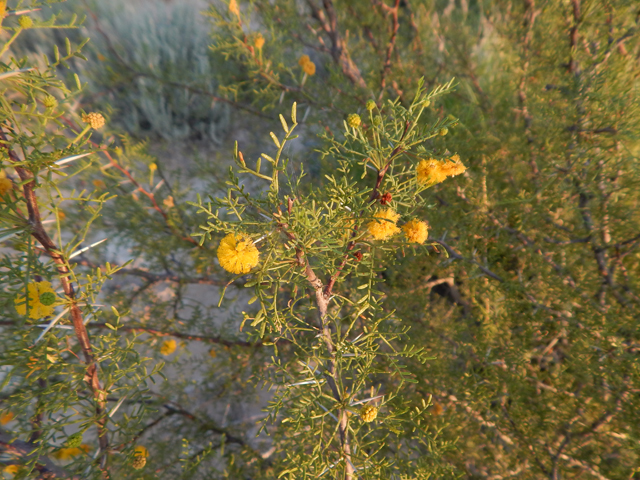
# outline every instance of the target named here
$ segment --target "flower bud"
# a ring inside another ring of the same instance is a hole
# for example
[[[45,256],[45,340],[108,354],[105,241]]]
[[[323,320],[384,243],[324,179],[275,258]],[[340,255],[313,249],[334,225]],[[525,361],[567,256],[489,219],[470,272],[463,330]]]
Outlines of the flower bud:
[[[350,127],[355,128],[359,127],[361,124],[361,119],[359,115],[354,113],[350,114],[347,118],[347,122]]]
[[[378,410],[375,406],[369,405],[364,405],[360,411],[360,416],[363,421],[369,423],[375,420],[377,416],[378,412]]]
[[[376,105],[376,103],[372,100],[368,100],[366,104],[366,109],[369,111],[371,111],[375,109]]]
[[[83,436],[82,433],[78,432],[74,434],[70,436],[69,436],[65,443],[65,447],[70,448],[75,448],[79,447],[82,443]]]
[[[26,29],[31,28],[33,25],[33,20],[28,16],[24,15],[19,18],[18,22],[21,28]]]
[[[133,468],[137,470],[140,470],[144,468],[146,464],[147,460],[147,458],[143,456],[136,456],[133,461],[132,464]]]
[[[56,107],[58,103],[56,98],[55,97],[51,95],[47,95],[43,100],[43,104],[46,108],[51,109]]]
[[[105,119],[100,113],[92,112],[91,113],[82,115],[82,121],[89,124],[93,129],[99,129],[105,125]]]

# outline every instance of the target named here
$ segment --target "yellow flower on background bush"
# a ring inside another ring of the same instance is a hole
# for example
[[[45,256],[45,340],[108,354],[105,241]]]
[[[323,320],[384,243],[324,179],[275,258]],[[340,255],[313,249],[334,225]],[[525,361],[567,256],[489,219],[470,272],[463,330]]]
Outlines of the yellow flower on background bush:
[[[405,236],[409,242],[423,244],[427,240],[428,236],[428,225],[423,221],[415,220],[411,220],[402,226]]]
[[[258,265],[259,259],[259,252],[253,243],[250,238],[242,235],[228,234],[221,241],[217,251],[217,256],[221,266],[229,272],[236,274],[241,274],[248,273],[253,268]]]
[[[254,44],[255,48],[260,49],[258,50],[262,49],[265,43],[265,40],[262,34],[260,33],[258,33],[258,34],[254,40]]]
[[[102,190],[106,188],[106,185],[104,181],[100,179],[96,179],[92,181],[93,186],[98,189]]]
[[[134,450],[134,458],[132,464],[133,468],[137,470],[144,468],[147,462],[147,458],[149,454],[148,450],[143,445],[137,445]]]
[[[309,59],[311,58],[307,55],[302,55],[299,60],[299,64],[307,75],[312,76],[316,73],[316,66],[314,62]]]
[[[466,168],[462,163],[458,155],[454,155],[449,160],[437,160],[432,158],[427,160],[420,161],[416,168],[416,176],[419,183],[427,185],[431,185],[440,183],[449,177],[455,176],[464,172]]]
[[[172,339],[164,341],[160,349],[160,353],[165,356],[172,355],[170,354],[174,353],[177,348],[177,344],[176,340]]]
[[[400,216],[392,209],[390,208],[385,210],[379,210],[374,216],[375,219],[370,222],[367,226],[368,231],[375,240],[386,240],[401,231],[396,224]],[[381,220],[374,220],[379,219]]]
[[[11,180],[6,177],[6,174],[4,170],[0,170],[0,196],[2,196],[13,189],[13,186]]]
[[[5,425],[12,421],[15,415],[11,412],[5,412],[1,414],[0,415],[0,425],[4,426]]]
[[[94,129],[99,129],[105,125],[105,120],[102,114],[94,112],[82,115],[82,121],[90,125]]]
[[[32,282],[28,284],[29,313],[29,317],[36,320],[53,314],[58,298],[53,290],[50,282],[45,281],[39,282]],[[14,300],[16,311],[21,315],[26,315],[27,302],[23,295],[17,294]]]
[[[139,456],[147,458],[149,455],[149,453],[145,446],[139,445],[135,447],[134,451],[135,451],[134,455],[137,457],[139,457]]]
[[[368,423],[374,421],[376,418],[378,413],[378,409],[374,406],[370,405],[364,405],[360,411],[360,416],[363,421]]]
[[[19,472],[20,468],[18,465],[12,464],[13,465],[8,465],[4,467],[3,472],[11,475],[15,475]]]
[[[85,454],[90,451],[90,446],[86,444],[82,444],[78,447],[68,447],[62,448],[55,452],[54,451],[53,457],[59,460],[68,460],[78,456],[84,453]]]
[[[230,0],[228,7],[228,11],[238,17],[240,16],[239,6],[238,8],[237,0]]]

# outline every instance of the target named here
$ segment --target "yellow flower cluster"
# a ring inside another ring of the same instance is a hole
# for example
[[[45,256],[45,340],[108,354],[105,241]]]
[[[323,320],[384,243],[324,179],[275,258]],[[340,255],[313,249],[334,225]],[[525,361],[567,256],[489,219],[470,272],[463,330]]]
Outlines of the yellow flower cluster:
[[[19,472],[20,468],[18,465],[12,464],[4,467],[3,471],[8,474],[12,475],[16,475]]]
[[[29,304],[29,317],[36,320],[53,314],[58,298],[53,290],[50,282],[45,281],[39,282],[32,282],[27,285]],[[21,315],[26,315],[27,304],[25,297],[21,295],[17,295],[14,300],[16,311]]]
[[[238,18],[240,17],[240,13],[239,8],[237,2],[237,0],[230,0],[228,7],[228,11],[232,14],[237,16]]]
[[[437,160],[432,158],[427,160],[420,161],[416,169],[416,176],[419,183],[426,185],[432,185],[440,183],[446,179],[446,178],[458,175],[464,172],[466,168],[462,163],[458,155],[455,155],[447,160]]]
[[[316,73],[316,66],[313,61],[311,61],[309,56],[307,55],[302,55],[299,60],[299,64],[307,75],[312,76]]]
[[[139,470],[145,467],[147,462],[147,458],[149,455],[148,450],[143,446],[140,445],[135,447],[134,458],[132,465],[134,469]]]
[[[347,123],[350,127],[355,128],[359,127],[360,126],[362,121],[360,116],[357,113],[353,113],[347,116]]]
[[[94,129],[99,129],[105,125],[105,120],[102,114],[93,112],[87,114],[83,114],[82,119],[83,122],[88,124]]]
[[[1,414],[0,415],[0,425],[4,426],[10,422],[14,419],[14,414],[11,412],[5,412]]]
[[[11,191],[13,187],[11,180],[6,177],[6,174],[4,170],[0,170],[0,196],[4,196],[7,192]]]
[[[59,460],[68,460],[80,455],[84,453],[88,453],[90,450],[90,446],[86,444],[82,444],[78,447],[68,447],[62,448],[57,451],[53,454],[53,457]]]
[[[32,18],[26,15],[22,15],[24,16],[20,16],[18,22],[21,28],[26,29],[30,28],[32,27],[34,22]]]
[[[164,341],[160,349],[160,353],[165,356],[168,356],[175,352],[177,348],[177,344],[176,340],[173,339]]]
[[[254,40],[254,44],[255,48],[259,50],[262,49],[265,43],[265,39],[261,33],[258,33]]]
[[[375,420],[377,416],[378,412],[378,408],[374,406],[370,405],[366,405],[361,408],[360,413],[360,418],[365,422],[369,423]]]
[[[367,229],[371,236],[376,240],[386,240],[401,231],[400,229],[396,224],[400,216],[392,209],[390,208],[385,210],[379,210],[374,216],[375,219],[368,223]]]
[[[244,274],[250,272],[252,268],[258,265],[259,259],[259,252],[253,243],[250,238],[242,235],[228,234],[221,241],[217,251],[217,256],[221,266],[227,271],[236,274]]]
[[[402,226],[405,236],[409,242],[423,244],[427,240],[428,236],[428,226],[425,221],[414,220],[411,220]]]

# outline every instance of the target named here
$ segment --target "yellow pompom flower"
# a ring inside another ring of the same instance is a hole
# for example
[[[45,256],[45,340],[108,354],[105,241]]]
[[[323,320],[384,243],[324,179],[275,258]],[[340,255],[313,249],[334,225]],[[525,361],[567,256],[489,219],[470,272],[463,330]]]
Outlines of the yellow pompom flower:
[[[26,29],[31,28],[33,25],[33,21],[31,17],[24,15],[19,18],[18,22],[21,28]]]
[[[57,106],[58,103],[56,98],[55,97],[51,95],[46,95],[43,101],[43,106],[44,104],[45,108],[51,109]]]
[[[236,274],[244,274],[249,272],[259,263],[259,252],[251,240],[247,236],[232,234],[227,234],[221,241],[217,251],[217,255],[220,265],[229,272]]]
[[[360,417],[363,421],[368,423],[374,421],[376,418],[378,413],[378,409],[374,406],[370,405],[366,405],[361,408],[360,413]]]
[[[455,176],[464,172],[466,168],[462,163],[458,155],[454,155],[449,160],[437,160],[432,158],[427,160],[420,161],[416,169],[416,173],[417,181],[422,184],[429,185],[440,183],[449,177]]]
[[[132,464],[133,468],[137,470],[144,468],[147,462],[147,458],[149,454],[148,450],[142,445],[135,446],[134,454],[134,458]]]
[[[89,453],[90,449],[89,445],[85,444],[82,444],[78,447],[68,447],[62,448],[57,451],[53,454],[53,457],[59,460],[68,460],[78,456],[84,453],[84,454]]]
[[[425,221],[414,220],[411,220],[402,226],[405,236],[409,242],[423,244],[428,237],[428,226]]]
[[[401,231],[396,224],[400,216],[392,209],[390,208],[385,210],[379,210],[374,216],[375,219],[370,222],[367,226],[368,231],[375,240],[386,240]],[[374,220],[379,219],[381,220]]]
[[[87,114],[83,114],[82,119],[83,122],[88,124],[94,129],[99,129],[105,125],[105,120],[102,114],[93,112]]]
[[[265,43],[265,40],[262,34],[258,33],[258,34],[254,40],[254,44],[255,48],[259,50],[262,49]]]
[[[0,425],[4,426],[5,425],[12,421],[15,415],[11,412],[5,412],[1,414],[0,415]]]
[[[135,447],[134,451],[134,455],[137,457],[141,456],[145,458],[149,457],[149,453],[145,446],[139,445]]]
[[[240,13],[239,8],[237,2],[237,0],[230,0],[228,7],[228,11],[232,14],[237,16],[238,18],[240,17]]]
[[[5,194],[13,189],[13,185],[10,179],[7,178],[4,170],[0,170],[0,196],[4,196]]]
[[[360,126],[362,121],[360,116],[357,113],[353,113],[347,116],[347,123],[350,127],[355,128],[359,127]]]
[[[19,472],[20,468],[18,465],[12,464],[4,467],[3,472],[11,475],[15,475]]]
[[[314,62],[309,59],[311,58],[307,55],[302,55],[299,60],[299,64],[307,75],[312,76],[316,73],[316,66]]]
[[[28,291],[29,305],[29,317],[36,320],[53,314],[58,298],[53,290],[50,282],[45,281],[29,283],[27,287]],[[26,315],[27,304],[25,297],[21,295],[17,295],[14,300],[16,310],[21,315]]]
[[[174,353],[177,348],[177,344],[176,340],[172,339],[164,341],[160,349],[160,353],[165,356],[172,355],[170,354]]]

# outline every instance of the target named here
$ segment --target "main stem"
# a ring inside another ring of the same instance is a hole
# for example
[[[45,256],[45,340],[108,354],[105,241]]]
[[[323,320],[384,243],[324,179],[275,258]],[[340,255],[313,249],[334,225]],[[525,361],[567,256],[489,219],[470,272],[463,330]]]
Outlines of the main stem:
[[[56,265],[62,287],[66,296],[71,302],[70,313],[76,337],[81,347],[87,368],[85,378],[91,389],[96,400],[96,412],[99,444],[102,453],[101,468],[105,468],[109,446],[106,425],[106,418],[104,414],[106,407],[106,393],[101,387],[98,375],[97,364],[94,357],[88,333],[84,324],[82,312],[75,301],[76,294],[73,286],[69,278],[71,273],[68,267],[68,261],[47,233],[42,224],[36,195],[34,190],[35,178],[33,174],[23,167],[13,165],[23,183],[23,194],[27,207],[32,236],[39,242]],[[11,162],[15,164],[20,162],[19,158],[11,149],[4,129],[0,128],[0,137]],[[108,477],[106,470],[104,475]]]

